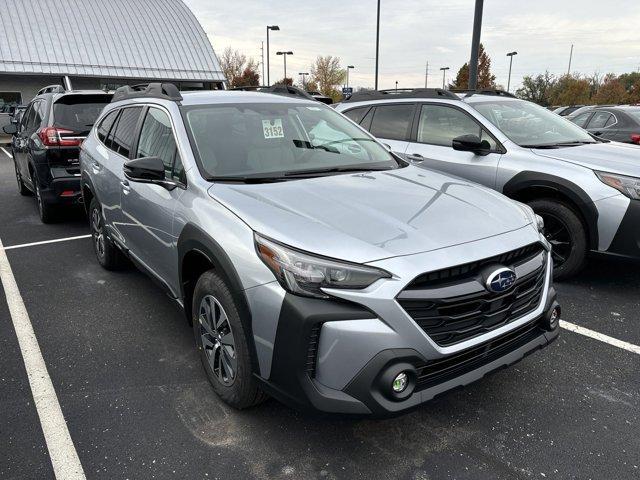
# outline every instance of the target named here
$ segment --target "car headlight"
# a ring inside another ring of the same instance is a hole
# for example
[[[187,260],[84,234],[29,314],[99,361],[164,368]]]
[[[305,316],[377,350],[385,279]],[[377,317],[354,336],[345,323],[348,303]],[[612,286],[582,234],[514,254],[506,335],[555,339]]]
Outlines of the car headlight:
[[[528,205],[524,203],[514,200],[512,200],[525,214],[530,220],[532,224],[536,225],[539,232],[544,232],[544,221],[542,217],[534,212],[534,210]]]
[[[382,278],[390,278],[391,276],[388,272],[372,267],[334,260],[302,252],[255,234],[255,244],[258,255],[265,264],[274,274],[284,289],[291,293],[318,298],[328,298],[329,296],[323,292],[321,288],[346,289],[362,289],[367,287]]]
[[[595,173],[600,180],[607,185],[619,191],[631,199],[640,200],[640,178],[605,172],[595,171]]]

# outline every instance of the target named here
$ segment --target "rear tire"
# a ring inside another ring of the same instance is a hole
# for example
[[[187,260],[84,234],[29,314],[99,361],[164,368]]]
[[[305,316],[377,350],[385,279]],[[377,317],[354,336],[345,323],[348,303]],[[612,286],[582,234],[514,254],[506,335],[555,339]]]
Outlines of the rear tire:
[[[552,257],[554,261],[554,279],[559,280],[568,278],[578,273],[585,263],[588,249],[588,244],[586,228],[577,213],[566,203],[553,199],[540,199],[529,203],[533,210],[545,220],[545,236],[552,245]]]
[[[92,236],[92,242],[96,258],[102,267],[108,270],[117,270],[121,268],[124,262],[124,258],[122,253],[109,237],[104,226],[104,219],[100,205],[94,197],[91,201],[89,211],[89,224]]]
[[[16,161],[14,161],[14,164],[19,193],[23,196],[26,196],[31,195],[32,192],[28,189],[22,180],[22,178],[18,165]]]
[[[267,397],[260,389],[253,373],[251,357],[246,333],[235,301],[226,283],[214,270],[208,270],[198,280],[193,294],[192,315],[195,341],[206,373],[217,395],[227,404],[238,409],[245,409],[263,402]]]
[[[34,191],[36,198],[39,215],[42,222],[46,224],[53,223],[56,219],[56,210],[54,206],[44,201],[41,194],[40,186],[39,181],[36,174],[32,174],[32,180],[34,187]]]

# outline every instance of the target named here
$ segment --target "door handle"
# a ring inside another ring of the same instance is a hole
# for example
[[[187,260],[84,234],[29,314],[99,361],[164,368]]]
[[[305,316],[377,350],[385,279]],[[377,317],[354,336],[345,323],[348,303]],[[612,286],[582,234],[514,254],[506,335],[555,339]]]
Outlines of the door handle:
[[[122,189],[122,191],[125,195],[129,193],[131,189],[129,182],[126,180],[124,180],[120,182]]]

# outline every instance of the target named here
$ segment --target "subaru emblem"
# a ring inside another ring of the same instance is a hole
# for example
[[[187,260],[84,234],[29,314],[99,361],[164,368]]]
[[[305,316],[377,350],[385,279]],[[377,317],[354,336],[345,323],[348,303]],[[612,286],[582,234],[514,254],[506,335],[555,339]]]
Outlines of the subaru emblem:
[[[494,270],[487,275],[486,286],[487,290],[494,293],[502,293],[508,291],[515,285],[517,278],[516,272],[509,268],[502,267]]]

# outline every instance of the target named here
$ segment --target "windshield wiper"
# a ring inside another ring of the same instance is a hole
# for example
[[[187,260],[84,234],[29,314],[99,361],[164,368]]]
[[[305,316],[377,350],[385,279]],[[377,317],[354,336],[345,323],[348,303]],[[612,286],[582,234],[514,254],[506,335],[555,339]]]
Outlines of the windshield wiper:
[[[593,144],[598,142],[592,141],[588,141],[576,140],[578,141],[560,142],[549,144],[542,144],[520,145],[524,148],[543,149],[552,149],[564,147],[570,147],[577,146],[585,144]]]
[[[358,172],[377,171],[388,170],[391,168],[367,168],[364,166],[360,167],[334,167],[319,169],[315,169],[296,171],[292,171],[284,172],[284,177],[297,177],[312,176],[319,175],[327,173],[341,173]]]
[[[285,179],[280,176],[269,176],[250,175],[246,176],[213,176],[207,177],[207,181],[220,182],[237,182],[250,184],[265,183],[272,183],[276,182],[285,181]]]
[[[331,153],[340,154],[341,152],[337,149],[333,147],[329,147],[323,144],[321,145],[314,145],[307,141],[293,140],[294,145],[298,148],[313,149],[317,149],[326,151]]]

